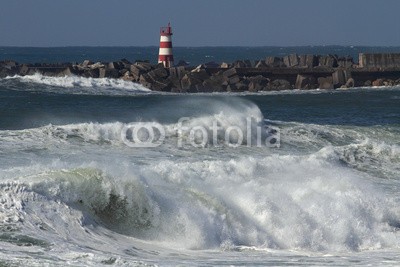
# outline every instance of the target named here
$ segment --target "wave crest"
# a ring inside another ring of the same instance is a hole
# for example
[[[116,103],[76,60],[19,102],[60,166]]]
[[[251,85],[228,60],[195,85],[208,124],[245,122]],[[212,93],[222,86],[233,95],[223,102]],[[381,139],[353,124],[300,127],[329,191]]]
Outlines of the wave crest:
[[[89,78],[74,76],[54,77],[46,76],[37,73],[33,75],[7,77],[0,80],[7,82],[16,82],[26,84],[23,88],[16,87],[16,89],[23,90],[28,90],[43,91],[55,93],[89,94],[112,94],[135,93],[149,93],[151,90],[137,83],[130,81],[126,81],[122,79],[102,78]],[[44,85],[40,89],[36,85]],[[11,85],[8,86],[15,87]]]
[[[10,195],[5,194],[4,198],[13,197],[15,203],[21,203],[8,217],[22,216],[22,220],[41,220],[58,231],[70,232],[72,227],[83,228],[92,231],[101,231],[90,228],[93,224],[102,225],[116,232],[145,240],[152,240],[173,246],[194,249],[223,248],[230,243],[232,248],[245,246],[262,248],[319,251],[352,251],[396,247],[400,239],[396,231],[400,224],[400,214],[398,210],[398,199],[381,191],[369,180],[352,170],[327,161],[326,154],[322,151],[308,156],[282,156],[274,155],[263,158],[241,157],[237,159],[196,161],[191,163],[163,160],[140,166],[121,164],[110,176],[112,165],[100,168],[95,166],[89,167],[46,172],[22,178],[20,184],[2,185],[0,189],[15,192]]]

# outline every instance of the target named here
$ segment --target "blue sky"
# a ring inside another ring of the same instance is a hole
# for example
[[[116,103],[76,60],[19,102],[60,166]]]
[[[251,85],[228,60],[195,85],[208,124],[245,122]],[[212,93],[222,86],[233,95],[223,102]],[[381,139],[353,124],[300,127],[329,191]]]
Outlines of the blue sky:
[[[174,46],[285,46],[308,45],[365,45],[400,46],[400,35],[399,31],[400,21],[400,1],[394,0],[253,0],[121,0],[114,1],[105,0],[0,0],[0,46],[76,46],[80,45],[95,46],[138,46],[159,45],[159,27],[171,22],[174,32]]]

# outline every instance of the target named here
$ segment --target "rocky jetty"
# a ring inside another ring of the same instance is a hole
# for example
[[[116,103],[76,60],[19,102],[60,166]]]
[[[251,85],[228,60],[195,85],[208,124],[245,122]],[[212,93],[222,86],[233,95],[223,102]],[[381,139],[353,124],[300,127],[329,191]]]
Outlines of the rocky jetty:
[[[235,62],[218,64],[213,62],[200,65],[196,67],[188,66],[182,62],[175,67],[166,68],[161,64],[154,65],[146,61],[131,62],[125,59],[113,62],[92,62],[86,59],[83,63],[39,64],[22,64],[12,61],[6,61],[0,62],[0,78],[17,75],[24,76],[39,73],[43,75],[60,77],[72,75],[95,78],[118,78],[138,83],[154,91],[190,93],[203,92],[242,92],[247,91],[251,92],[296,89],[325,89],[346,88],[368,86],[392,86],[400,84],[400,54],[360,54],[358,65],[354,62],[352,57],[339,57],[335,55],[301,55],[293,54],[283,57],[271,57],[253,62],[246,60],[239,60]]]

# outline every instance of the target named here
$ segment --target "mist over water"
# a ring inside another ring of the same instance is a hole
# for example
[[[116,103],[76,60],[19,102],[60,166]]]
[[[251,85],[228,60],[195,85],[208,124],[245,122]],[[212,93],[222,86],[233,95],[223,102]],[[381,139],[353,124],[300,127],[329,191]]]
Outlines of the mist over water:
[[[247,266],[262,265],[396,265],[399,261],[400,229],[400,133],[400,90],[396,88],[298,92],[293,91],[265,94],[224,94],[190,95],[155,94],[137,85],[109,79],[95,80],[73,77],[53,78],[36,76],[0,79],[0,265],[100,265],[104,264],[133,266],[154,265],[243,265]],[[139,124],[144,125],[159,124],[165,131],[165,140],[157,147],[132,147],[120,137],[128,134],[122,130]],[[247,139],[237,147],[226,141],[224,133],[233,125],[254,139],[258,128],[276,127],[280,134],[280,147],[248,145]],[[201,149],[189,143],[190,133],[179,133],[179,120],[184,117],[187,128],[219,126],[216,144],[209,138]],[[185,145],[178,147],[180,137]],[[248,129],[248,117],[252,123]]]

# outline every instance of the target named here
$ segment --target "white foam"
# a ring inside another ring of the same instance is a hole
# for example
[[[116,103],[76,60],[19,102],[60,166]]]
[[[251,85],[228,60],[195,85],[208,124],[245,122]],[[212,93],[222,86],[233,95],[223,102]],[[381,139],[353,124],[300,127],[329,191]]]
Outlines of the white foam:
[[[147,166],[131,166],[122,159],[114,160],[104,167],[94,163],[81,163],[86,168],[52,170],[20,178],[18,183],[2,183],[1,190],[12,194],[2,194],[5,211],[11,202],[17,208],[2,214],[14,223],[27,220],[33,225],[43,221],[56,232],[47,238],[59,238],[67,235],[80,245],[92,243],[90,235],[84,234],[88,240],[73,232],[73,228],[89,227],[91,231],[104,231],[90,228],[90,224],[100,221],[115,232],[146,240],[152,240],[170,247],[192,249],[208,249],[226,245],[256,247],[261,248],[308,251],[355,251],[398,247],[400,239],[395,227],[400,221],[397,199],[390,193],[381,191],[370,179],[346,168],[328,162],[324,151],[308,156],[271,156],[263,158],[245,157],[229,160],[194,160],[190,163],[166,160],[159,161]],[[110,193],[116,194],[118,199],[111,200]],[[107,243],[108,237],[102,236],[101,241]]]
[[[399,179],[400,167],[400,146],[396,144],[388,144],[382,141],[375,141],[368,138],[357,144],[352,144],[336,148],[335,150],[340,160],[353,167],[361,171],[364,171],[381,177]]]
[[[267,121],[276,124],[280,127],[282,148],[291,153],[298,153],[324,151],[329,151],[330,160],[347,164],[349,166],[365,172],[387,178],[393,178],[398,179],[400,156],[399,136],[396,134],[397,128],[376,126],[370,127],[342,126],[309,124],[290,122]]]
[[[0,170],[0,230],[9,229],[11,235],[26,235],[50,244],[51,249],[37,245],[29,247],[13,247],[7,240],[7,251],[0,252],[13,258],[23,258],[28,248],[31,253],[46,253],[47,259],[35,259],[39,262],[68,261],[79,265],[96,264],[113,257],[121,264],[139,258],[153,261],[154,257],[153,250],[162,254],[155,257],[162,263],[164,255],[190,250],[209,249],[228,251],[268,251],[262,253],[304,253],[312,255],[317,253],[338,255],[364,251],[396,250],[400,245],[400,217],[398,192],[400,185],[390,179],[387,187],[383,187],[375,177],[344,166],[338,162],[338,148],[330,146],[314,153],[296,156],[281,154],[267,155],[254,153],[250,156],[230,153],[219,153],[213,159],[210,151],[203,155],[198,151],[191,151],[184,157],[168,157],[166,152],[160,157],[153,157],[146,151],[112,149],[95,144],[93,150],[81,145],[76,149],[62,142],[57,146],[48,146],[44,158],[31,157],[28,162],[18,166],[4,164]],[[85,125],[92,139],[98,138],[98,130],[106,125]],[[27,153],[22,152],[17,155],[24,158]],[[377,153],[387,150],[383,147]],[[393,156],[394,151],[386,154]],[[52,159],[51,155],[60,155]]]
[[[126,81],[122,79],[102,78],[89,78],[74,76],[55,77],[45,76],[37,73],[33,75],[21,76],[6,77],[5,80],[16,80],[25,83],[41,84],[53,87],[59,87],[69,89],[79,89],[81,90],[86,89],[87,93],[92,93],[113,90],[122,90],[130,92],[150,92],[151,90],[139,84],[130,81]],[[80,93],[84,93],[85,91],[79,91]]]
[[[61,125],[47,125],[42,127],[22,130],[12,130],[0,131],[0,141],[4,141],[1,147],[10,149],[32,147],[47,147],[52,144],[57,145],[62,144],[67,145],[77,140],[86,143],[107,144],[120,146],[127,143],[123,136],[129,135],[128,130],[140,125],[145,127],[154,125],[155,122],[142,122],[138,122],[124,123],[120,122],[100,123],[92,122]],[[208,131],[207,145],[213,145],[213,133],[211,132],[214,124],[218,127],[217,134],[217,142],[224,142],[226,130],[230,127],[237,127],[243,133],[244,139],[242,145],[246,144],[247,131],[251,130],[248,135],[252,138],[256,138],[257,132],[256,127],[264,125],[263,115],[256,105],[243,101],[236,101],[233,107],[223,102],[211,103],[205,108],[209,114],[200,115],[197,117],[187,117],[181,124],[179,121],[166,124],[156,124],[165,131],[167,141],[171,141],[177,143],[177,139],[180,129],[183,129],[181,134],[183,139],[187,139],[190,131],[195,127],[202,127]]]

